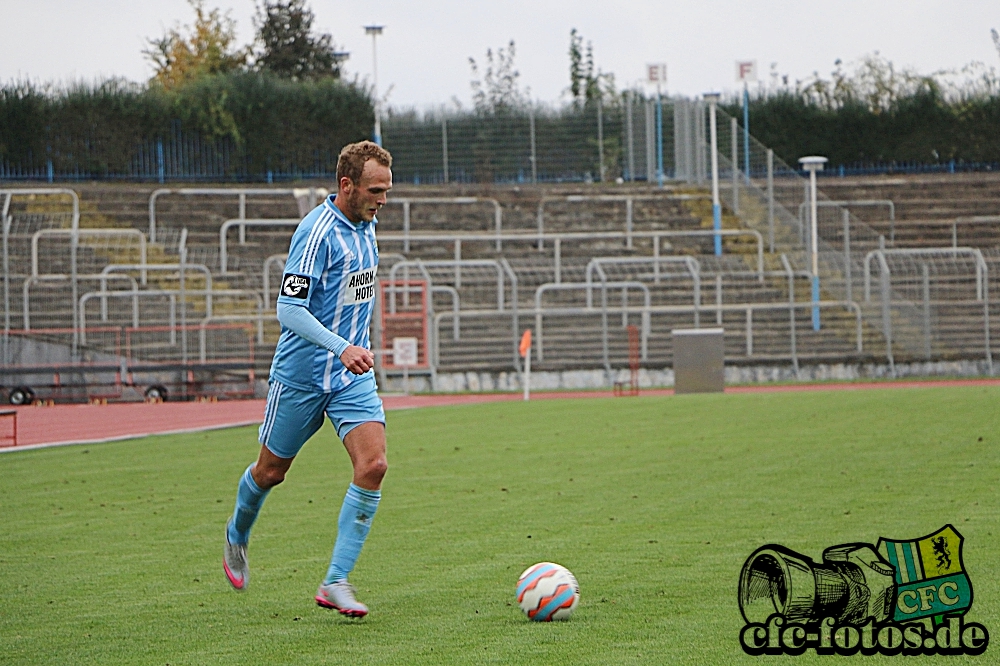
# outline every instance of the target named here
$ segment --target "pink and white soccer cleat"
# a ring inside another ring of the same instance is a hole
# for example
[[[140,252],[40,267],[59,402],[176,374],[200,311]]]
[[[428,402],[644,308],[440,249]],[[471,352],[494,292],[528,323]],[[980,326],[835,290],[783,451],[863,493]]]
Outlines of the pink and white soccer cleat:
[[[355,587],[346,581],[339,581],[333,583],[320,586],[315,597],[316,603],[322,607],[336,610],[343,615],[356,618],[364,617],[368,612],[368,608],[357,600],[355,594]]]
[[[228,528],[224,552],[223,565],[228,581],[234,589],[241,591],[246,588],[249,580],[249,570],[246,549],[246,544],[233,544],[228,541]]]

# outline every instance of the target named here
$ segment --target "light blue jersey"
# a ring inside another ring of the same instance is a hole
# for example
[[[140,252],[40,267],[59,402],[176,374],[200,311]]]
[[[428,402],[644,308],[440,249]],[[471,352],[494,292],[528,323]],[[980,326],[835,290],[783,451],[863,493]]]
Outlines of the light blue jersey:
[[[375,236],[376,220],[358,225],[351,223],[334,204],[334,194],[306,215],[293,234],[277,303],[304,306],[324,326],[353,345],[370,348],[370,324],[375,301],[375,276],[378,263],[378,251]],[[271,368],[271,378],[283,384],[300,390],[330,392],[342,389],[361,377],[346,370],[337,355],[282,327]]]

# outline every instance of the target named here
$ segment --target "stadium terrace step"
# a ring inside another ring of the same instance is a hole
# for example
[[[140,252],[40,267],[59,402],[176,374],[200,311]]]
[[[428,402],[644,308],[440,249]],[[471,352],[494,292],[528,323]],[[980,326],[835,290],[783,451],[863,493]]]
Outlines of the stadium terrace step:
[[[707,190],[672,187],[661,190],[638,185],[504,187],[464,186],[399,186],[392,193],[394,200],[461,196],[498,200],[503,212],[503,231],[531,235],[537,233],[539,201],[545,196],[543,225],[546,232],[623,232],[627,205],[621,200],[585,199],[597,195],[633,194],[632,223],[633,232],[704,230],[711,227],[711,208]],[[700,326],[724,326],[727,364],[790,362],[789,287],[778,256],[765,255],[765,280],[757,278],[756,242],[750,237],[724,237],[722,258],[713,256],[713,237],[663,239],[660,255],[695,259],[701,268]],[[180,231],[187,228],[188,262],[205,264],[212,271],[215,288],[262,291],[267,258],[286,253],[292,227],[248,228],[244,244],[234,229],[227,239],[228,273],[220,275],[220,224],[239,215],[237,196],[164,195],[157,200],[157,244],[147,243],[147,262],[176,263]],[[830,199],[892,199],[896,205],[896,247],[950,245],[954,216],[1000,214],[1000,175],[974,174],[957,176],[820,180],[820,188]],[[639,281],[647,288],[651,305],[689,307],[694,301],[694,282],[681,263],[657,272],[627,261],[654,255],[650,239],[635,237],[630,248],[621,237],[561,243],[560,282],[585,282],[588,263],[599,257],[609,281]],[[460,340],[452,340],[451,318],[443,315],[440,325],[440,371],[508,371],[514,369],[509,275],[503,274],[504,313],[484,318],[462,317]],[[821,331],[812,331],[810,307],[795,308],[797,356],[804,361],[885,360],[879,307],[870,303],[862,329],[862,351],[858,353],[856,315],[845,309],[823,308]],[[535,292],[541,285],[557,281],[552,242],[539,249],[536,240],[506,241],[499,253],[492,238],[479,242],[462,242],[462,259],[506,260],[518,279],[519,328],[534,327]],[[585,314],[547,314],[544,319],[545,358],[534,363],[540,369],[603,368],[604,361],[601,315],[593,310]],[[151,185],[81,184],[81,225],[148,231]],[[983,357],[982,304],[945,301],[932,303],[930,348],[933,359]],[[465,205],[411,203],[410,234],[495,233],[494,205],[487,201]],[[16,209],[18,233],[11,237],[13,288],[12,326],[22,325],[19,291],[30,268],[30,236],[38,227],[68,227],[68,217],[42,201]],[[463,268],[460,287],[453,267],[428,268],[436,285],[456,288],[463,311],[497,309],[496,270]],[[31,285],[31,323],[33,328],[70,326],[73,308],[68,284]],[[928,347],[919,305],[893,305],[894,355],[922,360]],[[692,313],[652,313],[644,367],[663,367],[672,363],[670,330],[694,326]],[[403,231],[403,206],[396,202],[380,213],[381,279],[388,279],[392,265],[401,260],[402,242],[386,238]],[[629,349],[620,311],[621,289],[610,288],[608,295],[608,364],[625,368]],[[82,241],[77,258],[81,267],[98,272],[109,263],[130,263],[137,259],[132,248]],[[298,204],[288,195],[250,197],[246,211],[248,217],[298,218]],[[1000,225],[958,228],[958,244],[977,246],[1000,261]],[[455,243],[413,241],[406,259],[449,262],[455,258]],[[253,321],[257,311],[252,299],[218,297],[213,312]],[[139,314],[142,325],[169,323],[168,301],[140,297]],[[274,319],[264,321],[264,343],[257,346],[257,369],[265,373],[280,328]],[[547,291],[542,300],[546,308],[585,307],[586,293]],[[107,323],[129,327],[133,316],[130,298],[109,298]],[[891,228],[882,210],[858,208],[857,217],[888,237]],[[802,200],[802,188],[775,183],[779,200],[794,211]],[[43,249],[47,272],[69,271],[68,254]],[[143,289],[177,289],[177,274],[151,274]],[[273,317],[273,302],[283,265],[270,262],[267,317]],[[629,323],[640,324],[641,289],[629,288]],[[204,296],[187,297],[188,323],[206,315]],[[104,323],[98,298],[87,302],[87,325]],[[438,314],[451,311],[451,295],[435,294],[434,309]],[[798,303],[809,297],[808,283],[800,276],[794,281]],[[990,293],[1000,296],[1000,271],[990,266]],[[772,304],[774,308],[754,310],[749,322],[743,304]],[[599,280],[594,273],[593,305],[600,305]],[[725,211],[724,227],[736,228],[739,221]],[[96,282],[81,281],[81,294],[98,288]],[[202,279],[191,273],[187,288],[198,289]],[[857,264],[854,275],[857,301],[862,268]]]

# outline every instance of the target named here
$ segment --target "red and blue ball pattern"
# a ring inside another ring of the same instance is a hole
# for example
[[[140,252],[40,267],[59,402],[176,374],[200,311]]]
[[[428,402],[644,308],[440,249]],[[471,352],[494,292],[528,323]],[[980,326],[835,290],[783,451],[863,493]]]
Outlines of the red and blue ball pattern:
[[[517,584],[516,593],[518,604],[531,621],[548,621],[569,619],[579,602],[579,584],[571,572],[563,566],[549,562],[543,562],[531,566],[521,574]]]

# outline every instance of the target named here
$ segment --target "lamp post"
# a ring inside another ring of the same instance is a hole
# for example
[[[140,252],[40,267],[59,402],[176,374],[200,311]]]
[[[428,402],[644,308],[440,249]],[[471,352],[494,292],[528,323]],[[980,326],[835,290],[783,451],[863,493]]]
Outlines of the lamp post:
[[[375,119],[373,137],[374,142],[380,146],[382,142],[380,120],[381,103],[378,90],[377,67],[377,48],[376,44],[377,36],[381,34],[385,26],[379,25],[369,25],[364,27],[366,34],[371,34],[373,41],[373,76],[375,103]]]
[[[720,98],[720,93],[706,93],[703,97],[709,104],[710,138],[710,149],[712,180],[713,226],[714,231],[721,231],[721,207],[719,193],[719,177],[717,135],[716,106]],[[722,256],[721,235],[717,233],[714,236],[714,248],[716,256]]]
[[[811,229],[811,247],[812,299],[813,305],[812,314],[813,331],[820,331],[819,297],[818,246],[817,193],[816,172],[822,170],[829,158],[818,156],[807,156],[799,159],[802,168],[810,172],[810,207]]]

